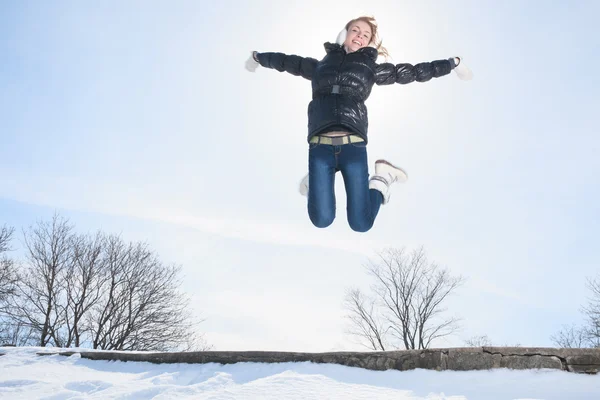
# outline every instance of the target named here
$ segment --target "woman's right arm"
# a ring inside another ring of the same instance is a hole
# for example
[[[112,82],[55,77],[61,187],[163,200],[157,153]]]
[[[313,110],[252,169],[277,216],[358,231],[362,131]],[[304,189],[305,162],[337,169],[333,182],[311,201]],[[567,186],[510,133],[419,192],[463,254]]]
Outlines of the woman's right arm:
[[[274,69],[280,72],[286,72],[296,76],[301,76],[306,79],[311,80],[315,68],[318,62],[317,60],[312,58],[302,57],[295,55],[287,55],[282,53],[272,52],[259,53],[255,51],[252,54],[254,60],[264,67]]]

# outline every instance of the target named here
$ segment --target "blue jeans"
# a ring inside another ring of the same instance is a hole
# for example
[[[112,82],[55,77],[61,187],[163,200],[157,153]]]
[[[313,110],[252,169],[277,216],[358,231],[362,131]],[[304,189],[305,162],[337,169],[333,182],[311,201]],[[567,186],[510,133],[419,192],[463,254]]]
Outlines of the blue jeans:
[[[383,200],[383,195],[375,189],[369,189],[369,179],[366,143],[360,142],[341,145],[330,145],[309,143],[309,174],[308,211],[310,219],[315,226],[321,228],[329,226],[335,218],[336,210],[335,192],[334,191],[335,173],[340,170],[344,179],[347,201],[347,216],[350,227],[355,231],[366,232],[372,227]]]

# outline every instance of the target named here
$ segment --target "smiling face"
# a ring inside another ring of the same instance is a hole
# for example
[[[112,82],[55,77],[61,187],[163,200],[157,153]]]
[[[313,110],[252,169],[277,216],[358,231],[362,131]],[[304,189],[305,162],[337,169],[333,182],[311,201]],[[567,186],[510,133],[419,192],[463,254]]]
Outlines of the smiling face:
[[[361,20],[357,20],[359,21],[352,22],[348,28],[347,33],[346,39],[344,43],[344,47],[346,48],[349,53],[369,45],[372,39],[372,33],[370,25],[366,22]]]

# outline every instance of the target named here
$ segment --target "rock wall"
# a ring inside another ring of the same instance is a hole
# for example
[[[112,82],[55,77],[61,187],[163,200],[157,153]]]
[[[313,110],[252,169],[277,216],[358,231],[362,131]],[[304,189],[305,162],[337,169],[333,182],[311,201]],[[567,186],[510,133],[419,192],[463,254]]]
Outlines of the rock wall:
[[[101,351],[87,352],[62,352],[58,354],[69,356],[78,353],[85,359],[101,360],[135,361],[157,363],[212,363],[229,364],[243,362],[278,363],[287,362],[302,362],[329,363],[375,370],[384,370],[393,369],[402,371],[415,369],[448,370],[464,371],[471,370],[482,370],[498,368],[519,369],[537,369],[544,368],[557,369],[571,372],[595,374],[600,370],[600,349],[578,349],[503,347],[477,347],[473,348],[460,348],[371,352],[294,353],[290,352],[265,352],[257,351],[235,352],[218,351],[167,353],[143,353]],[[57,354],[44,352],[38,355]]]

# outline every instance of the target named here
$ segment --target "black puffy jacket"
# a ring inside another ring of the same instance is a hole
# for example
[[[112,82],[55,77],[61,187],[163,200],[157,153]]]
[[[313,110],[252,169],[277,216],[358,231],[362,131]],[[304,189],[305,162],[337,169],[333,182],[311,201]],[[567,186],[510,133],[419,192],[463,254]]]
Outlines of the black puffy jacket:
[[[376,63],[378,52],[374,47],[365,47],[347,54],[341,45],[327,42],[324,46],[327,54],[321,61],[314,59],[280,53],[258,53],[257,58],[262,66],[305,78],[312,81],[312,100],[308,107],[308,139],[332,127],[344,126],[367,141],[368,119],[366,101],[374,84],[387,85],[396,83],[405,84],[415,81],[422,82],[449,74],[455,65],[453,59],[421,63],[415,65],[407,64]]]

